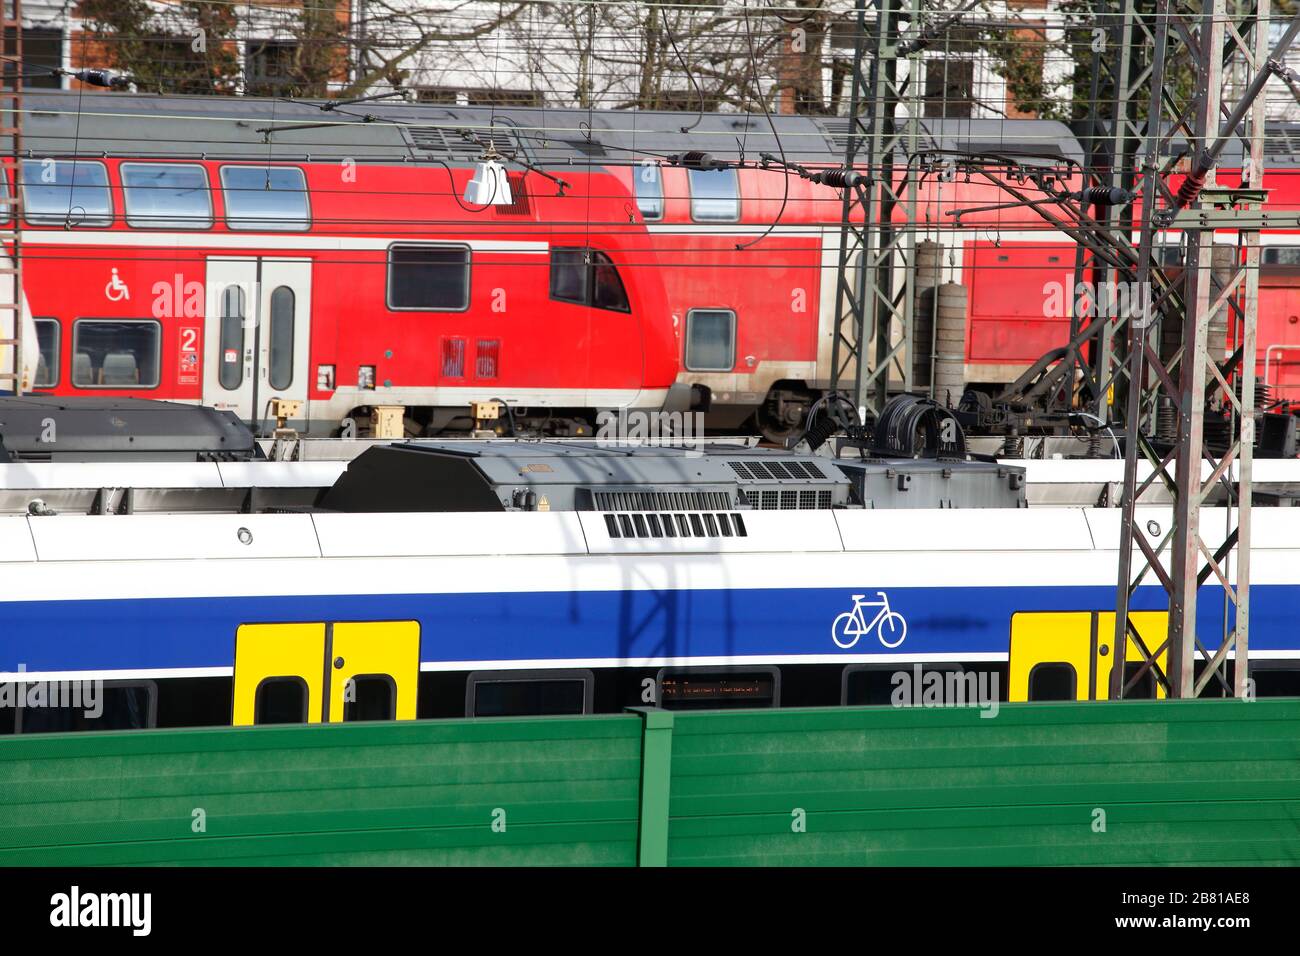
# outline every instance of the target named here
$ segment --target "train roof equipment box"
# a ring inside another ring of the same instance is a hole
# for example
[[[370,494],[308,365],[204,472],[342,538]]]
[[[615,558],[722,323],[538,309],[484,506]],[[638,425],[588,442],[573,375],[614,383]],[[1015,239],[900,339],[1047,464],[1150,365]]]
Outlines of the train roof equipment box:
[[[1010,466],[971,462],[833,460],[811,454],[713,444],[695,450],[654,446],[618,446],[593,443],[485,441],[471,445],[416,441],[370,448],[357,457],[318,502],[321,509],[351,512],[525,511],[656,511],[805,510],[854,507],[894,508],[947,507],[1024,507],[1024,470]]]
[[[263,457],[252,431],[232,412],[182,403],[125,398],[31,396],[0,396],[0,462],[197,461],[245,461]]]
[[[896,509],[929,508],[1027,508],[1026,468],[990,462],[923,459],[902,459],[864,460],[838,459],[835,464],[852,482],[856,501],[866,508]]]

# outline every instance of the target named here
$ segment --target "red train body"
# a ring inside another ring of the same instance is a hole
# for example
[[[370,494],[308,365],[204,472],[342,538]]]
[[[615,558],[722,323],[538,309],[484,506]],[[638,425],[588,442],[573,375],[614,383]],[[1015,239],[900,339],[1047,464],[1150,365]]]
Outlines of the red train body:
[[[112,210],[103,226],[88,215],[28,227],[25,286],[33,316],[44,322],[45,387],[61,395],[96,391],[221,404],[261,419],[268,396],[302,399],[313,430],[332,429],[360,408],[401,405],[413,425],[435,432],[463,414],[468,401],[500,398],[534,421],[580,422],[604,407],[675,408],[689,389],[716,428],[758,427],[774,437],[790,433],[831,377],[842,194],[772,168],[695,173],[667,160],[688,150],[707,150],[726,160],[755,160],[762,153],[811,166],[835,165],[843,152],[844,120],[775,116],[779,140],[761,117],[601,112],[396,106],[376,110],[378,122],[312,129],[324,115],[310,106],[253,100],[102,96],[79,108],[75,96],[51,94],[37,99],[28,141],[35,157],[79,156],[103,167]],[[1051,306],[1051,286],[1071,283],[1075,252],[1072,240],[1026,208],[954,213],[1009,201],[1005,190],[961,174],[946,181],[928,175],[919,191],[913,234],[942,245],[942,278],[968,287],[964,381],[974,387],[998,388],[1068,337],[1069,314]],[[1274,231],[1264,236],[1258,368],[1280,398],[1300,398],[1300,234]],[[154,230],[130,219],[122,167],[153,162],[202,167],[211,201],[211,226]],[[926,148],[1056,156],[1062,168],[1083,154],[1067,126],[1043,121],[925,120]],[[223,167],[302,169],[310,213],[302,229],[232,228]],[[485,138],[568,184],[562,197],[548,175],[511,168],[522,198],[508,207],[468,210],[459,198]],[[147,387],[120,355],[106,372],[93,321],[159,321],[157,383]],[[1274,156],[1265,179],[1271,209],[1300,209],[1296,157]],[[242,310],[258,315],[233,359],[221,288],[231,282],[254,291]],[[595,250],[579,294],[555,294],[575,250]],[[628,309],[596,306],[597,273],[617,278]],[[273,314],[294,306],[293,358],[286,359]],[[467,270],[467,288],[442,288],[457,265]],[[413,276],[394,302],[394,270]],[[130,290],[131,300],[113,300],[114,281]],[[1237,181],[1227,156],[1220,181]],[[440,308],[418,308],[422,295],[432,295]]]

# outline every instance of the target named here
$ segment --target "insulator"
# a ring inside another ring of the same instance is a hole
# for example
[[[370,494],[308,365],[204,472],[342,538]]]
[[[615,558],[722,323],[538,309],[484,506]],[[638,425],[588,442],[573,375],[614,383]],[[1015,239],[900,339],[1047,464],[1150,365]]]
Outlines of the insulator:
[[[947,395],[960,396],[964,393],[965,356],[968,292],[966,287],[958,283],[949,282],[937,287],[937,314],[934,351],[934,395],[943,402]]]
[[[862,182],[863,178],[861,174],[852,170],[838,168],[825,170],[815,174],[810,178],[813,181],[837,188],[854,188]]]
[[[669,161],[676,165],[691,169],[706,171],[726,168],[726,164],[717,160],[709,153],[701,151],[691,151],[683,154],[670,156]]]
[[[1135,197],[1134,193],[1118,188],[1099,186],[1093,186],[1080,191],[1069,194],[1071,198],[1090,205],[1125,205],[1131,203]]]
[[[109,69],[86,69],[73,72],[71,77],[89,85],[106,88],[123,88],[129,85],[129,80]]]

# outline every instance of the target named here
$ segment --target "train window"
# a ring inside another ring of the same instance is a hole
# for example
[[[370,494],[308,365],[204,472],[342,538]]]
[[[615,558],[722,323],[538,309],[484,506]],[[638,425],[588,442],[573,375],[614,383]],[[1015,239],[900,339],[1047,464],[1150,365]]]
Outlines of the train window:
[[[580,304],[587,304],[586,250],[554,248],[551,253],[550,274],[550,296],[555,299]]]
[[[1248,673],[1249,677],[1254,683],[1256,697],[1300,697],[1300,667],[1271,667],[1251,663]]]
[[[10,198],[8,175],[0,170],[0,223],[7,223],[10,218],[10,211],[11,207],[7,200]]]
[[[21,169],[24,216],[29,223],[80,226],[108,226],[113,222],[113,210],[106,167],[100,162],[43,159],[23,161]]]
[[[721,666],[714,668],[662,668],[656,678],[657,696],[660,706],[666,709],[689,709],[762,708],[779,706],[780,678],[779,670],[774,667],[749,668]]]
[[[223,166],[220,170],[228,227],[235,230],[253,230],[282,231],[305,230],[310,226],[310,212],[304,172],[296,167],[246,166]]]
[[[356,675],[350,679],[350,693],[345,694],[344,713],[343,720],[347,722],[362,721],[391,720],[395,718],[396,696],[396,686],[392,677],[386,674]]]
[[[573,715],[590,714],[593,708],[594,676],[590,670],[534,670],[520,671],[473,672],[468,676],[466,694],[466,715],[472,717],[510,716]]]
[[[270,298],[269,335],[269,385],[275,389],[287,389],[292,385],[295,311],[295,294],[288,286],[280,286],[273,291]]]
[[[664,211],[664,196],[661,173],[657,165],[647,161],[636,167],[633,177],[638,209],[646,221],[663,219]]]
[[[72,385],[81,388],[155,388],[159,385],[160,323],[152,320],[115,320],[83,319],[73,323],[73,358]]]
[[[213,225],[212,203],[206,169],[199,165],[164,163],[123,163],[120,168],[127,221],[130,226],[140,228],[205,229]]]
[[[156,726],[157,688],[153,681],[39,681],[17,686],[25,688],[23,706],[15,712],[16,733],[42,733],[84,731],[141,729]]]
[[[388,308],[392,310],[464,311],[469,308],[471,252],[468,246],[416,245],[394,245],[388,249]]]
[[[58,384],[60,367],[59,362],[60,326],[57,319],[35,319],[39,356],[37,370],[33,385],[37,388],[53,387]]]
[[[255,692],[254,724],[294,724],[307,722],[308,690],[305,680],[297,676],[266,677],[258,685]]]
[[[600,251],[581,248],[554,248],[551,255],[550,292],[552,298],[614,311],[629,312],[630,307],[625,288],[617,269],[608,255]]]
[[[246,306],[246,298],[243,288],[237,285],[229,285],[222,290],[219,351],[221,358],[218,376],[219,385],[226,390],[235,390],[242,384],[244,372],[244,333]]]
[[[1288,266],[1300,266],[1300,246],[1289,246],[1285,247],[1273,247],[1262,249],[1263,263],[1267,265]]]
[[[734,311],[715,309],[697,309],[688,311],[686,332],[685,363],[689,371],[731,371],[735,362],[736,315]]]
[[[1029,675],[1027,699],[1031,701],[1069,701],[1076,700],[1076,672],[1070,664],[1062,662],[1045,662],[1034,665]]]
[[[1125,691],[1124,699],[1139,699],[1152,700],[1156,699],[1156,679],[1154,673],[1149,667],[1135,685]],[[1125,687],[1128,687],[1129,682],[1133,680],[1143,663],[1139,661],[1126,661],[1124,676]]]
[[[691,197],[691,214],[694,221],[737,222],[740,218],[740,199],[737,173],[735,169],[716,170],[687,170]]]
[[[879,663],[846,665],[842,676],[841,703],[848,706],[869,705],[911,706],[938,703],[955,706],[958,702],[974,704],[978,701],[978,675],[970,674],[977,681],[973,687],[962,664],[948,663],[917,665]]]

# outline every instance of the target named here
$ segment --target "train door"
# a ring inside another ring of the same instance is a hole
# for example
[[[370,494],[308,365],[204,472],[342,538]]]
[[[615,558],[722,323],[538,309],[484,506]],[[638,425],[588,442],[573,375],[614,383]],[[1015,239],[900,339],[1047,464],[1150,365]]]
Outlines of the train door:
[[[265,416],[267,402],[274,397],[303,401],[304,416],[307,396],[311,269],[310,260],[236,257],[210,257],[207,262],[208,308],[205,337],[204,404],[230,410],[246,421],[261,421]]]
[[[419,623],[414,621],[245,624],[236,633],[232,724],[239,726],[276,723],[352,722],[362,720],[415,719],[419,663]]]
[[[1012,615],[1008,699],[1012,701],[1041,700],[1103,700],[1108,698],[1110,674],[1113,668],[1114,612],[1023,612]],[[1167,626],[1167,612],[1133,612],[1133,622],[1151,647],[1163,642]],[[1164,697],[1164,692],[1149,670],[1137,685],[1127,693],[1128,698]],[[1142,659],[1136,643],[1130,637],[1126,655],[1126,672],[1133,677]],[[1163,671],[1167,657],[1162,650],[1156,659]]]

